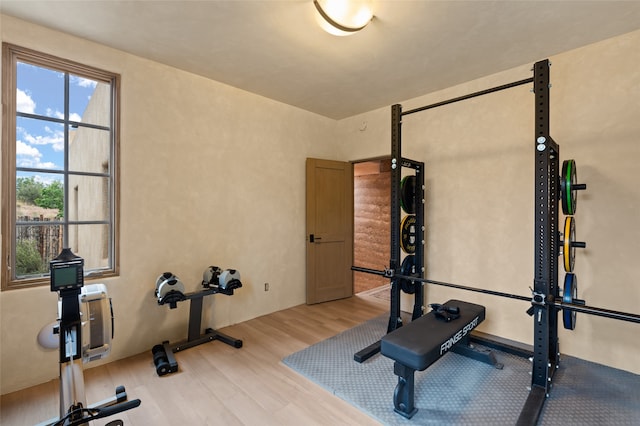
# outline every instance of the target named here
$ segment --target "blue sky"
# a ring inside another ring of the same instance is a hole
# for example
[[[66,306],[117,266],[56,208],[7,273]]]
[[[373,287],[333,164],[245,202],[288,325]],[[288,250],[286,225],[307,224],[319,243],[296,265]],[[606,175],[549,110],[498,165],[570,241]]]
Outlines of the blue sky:
[[[64,166],[64,128],[62,124],[43,120],[17,117],[16,126],[16,167],[22,167],[41,168],[51,170],[62,170]],[[17,91],[16,95],[17,111],[49,117],[64,118],[64,74],[53,70],[22,63],[18,63]],[[82,121],[82,116],[95,89],[96,85],[95,81],[75,76],[70,76],[69,105],[69,116],[72,121]],[[46,183],[54,179],[59,179],[60,175],[51,174],[19,172],[18,177],[35,175],[37,179]]]

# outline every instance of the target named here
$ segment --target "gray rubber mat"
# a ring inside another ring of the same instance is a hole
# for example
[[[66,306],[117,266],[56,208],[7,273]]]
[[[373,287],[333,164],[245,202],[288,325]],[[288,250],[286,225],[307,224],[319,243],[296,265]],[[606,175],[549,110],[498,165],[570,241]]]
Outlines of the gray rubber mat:
[[[386,331],[388,316],[383,315],[287,357],[282,361],[288,366],[386,425],[514,425],[529,394],[531,364],[527,359],[494,350],[498,362],[505,364],[501,370],[454,353],[447,354],[426,370],[415,374],[415,404],[419,411],[412,419],[406,419],[393,411],[393,394],[398,379],[393,373],[393,361],[379,354],[360,364],[353,360],[354,354],[382,337]],[[562,357],[560,368],[554,378],[554,385],[541,415],[539,425],[640,425],[640,376],[630,373],[570,357]]]

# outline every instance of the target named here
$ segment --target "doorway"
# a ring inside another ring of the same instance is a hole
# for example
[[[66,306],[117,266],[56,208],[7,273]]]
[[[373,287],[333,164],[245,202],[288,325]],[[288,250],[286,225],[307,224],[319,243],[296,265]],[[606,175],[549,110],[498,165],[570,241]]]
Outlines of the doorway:
[[[390,204],[391,172],[391,162],[389,158],[384,158],[353,163],[354,217],[354,264],[362,267],[381,270],[388,265],[390,257]],[[354,293],[356,294],[369,291],[389,284],[388,278],[376,275],[358,272],[354,272]]]
[[[307,158],[306,163],[306,226],[307,230],[306,259],[306,304],[314,304],[353,296],[353,273],[351,269],[353,256],[353,220],[353,171],[352,163],[325,159]]]

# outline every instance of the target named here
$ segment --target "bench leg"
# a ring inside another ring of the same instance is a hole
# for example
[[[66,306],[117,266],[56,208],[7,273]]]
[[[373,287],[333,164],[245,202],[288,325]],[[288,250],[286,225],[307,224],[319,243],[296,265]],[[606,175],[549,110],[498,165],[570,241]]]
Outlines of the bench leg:
[[[414,416],[418,410],[414,405],[414,374],[415,370],[397,362],[394,362],[394,372],[398,377],[398,383],[395,389],[394,396],[394,411],[399,414],[409,419]]]
[[[482,350],[474,347],[470,344],[470,340],[467,336],[463,341],[453,347],[450,351],[467,357],[493,366],[497,369],[502,369],[504,364],[497,362],[497,361],[493,353],[489,350]]]

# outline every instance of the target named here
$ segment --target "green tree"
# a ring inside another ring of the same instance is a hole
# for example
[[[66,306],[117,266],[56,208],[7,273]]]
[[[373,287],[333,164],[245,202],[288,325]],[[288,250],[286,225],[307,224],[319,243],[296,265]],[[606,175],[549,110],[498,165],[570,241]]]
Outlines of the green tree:
[[[25,177],[17,178],[16,183],[16,194],[17,200],[27,203],[31,204],[35,204],[37,199],[40,197],[45,186],[42,182],[37,182],[34,176],[29,177]]]
[[[40,196],[35,201],[36,205],[44,208],[55,209],[59,210],[58,217],[62,217],[64,209],[64,197],[63,186],[61,182],[56,180],[51,183],[43,188]]]
[[[16,241],[16,276],[22,276],[47,272],[47,266],[41,257],[40,253],[38,251],[34,241]]]

